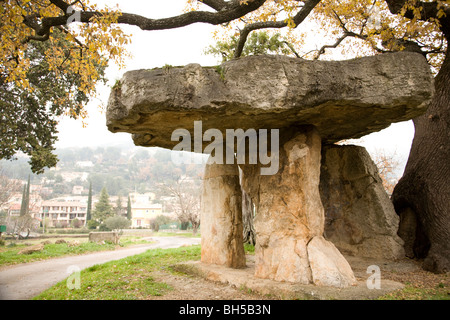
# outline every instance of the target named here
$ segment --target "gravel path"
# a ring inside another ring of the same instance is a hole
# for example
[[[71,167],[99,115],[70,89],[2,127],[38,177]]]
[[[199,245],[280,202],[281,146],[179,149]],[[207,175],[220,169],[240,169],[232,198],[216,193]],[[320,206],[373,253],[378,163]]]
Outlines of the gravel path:
[[[184,245],[200,244],[200,238],[168,237],[151,237],[158,242],[150,244],[140,245],[117,250],[95,253],[83,255],[52,259],[44,261],[22,264],[18,266],[12,266],[0,271],[0,300],[26,300],[31,298],[69,276],[68,270],[75,268],[84,269],[96,264],[101,264],[109,261],[121,259],[130,256],[142,253],[149,249],[161,248],[163,249],[180,247]]]

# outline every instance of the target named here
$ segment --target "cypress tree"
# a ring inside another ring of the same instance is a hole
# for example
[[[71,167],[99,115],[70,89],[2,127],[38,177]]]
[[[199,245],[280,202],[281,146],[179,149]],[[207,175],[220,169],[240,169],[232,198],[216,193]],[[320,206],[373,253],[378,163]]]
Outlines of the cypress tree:
[[[86,221],[88,221],[92,219],[92,183],[90,180],[89,191],[87,205],[87,212]]]
[[[93,216],[98,222],[102,223],[109,217],[113,216],[114,212],[112,207],[109,201],[109,196],[105,187],[102,188],[99,200],[96,204],[95,208],[93,212]]]
[[[29,204],[30,186],[30,175],[29,175],[27,184],[24,187],[22,198],[20,213],[20,216],[23,216],[29,213]]]
[[[127,219],[130,220],[131,220],[132,216],[131,211],[131,200],[129,194],[128,196],[127,211]]]

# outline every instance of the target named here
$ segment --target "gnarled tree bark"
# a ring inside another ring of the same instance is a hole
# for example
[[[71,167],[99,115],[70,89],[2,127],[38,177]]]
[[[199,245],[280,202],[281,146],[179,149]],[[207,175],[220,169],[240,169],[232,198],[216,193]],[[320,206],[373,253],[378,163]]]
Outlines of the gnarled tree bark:
[[[414,119],[415,135],[404,175],[394,190],[392,199],[397,213],[402,212],[409,208],[416,216],[417,228],[411,231],[415,233],[409,236],[415,239],[413,246],[414,256],[418,258],[426,257],[423,265],[424,269],[436,272],[443,272],[450,271],[450,158],[450,57],[447,49],[446,58],[435,80],[436,93],[425,115]]]
[[[450,138],[450,59],[448,45],[445,59],[435,80],[435,94],[425,114],[414,119],[415,135],[406,168],[403,176],[394,190],[392,198],[396,210],[401,216],[406,217],[405,212],[414,212],[416,223],[415,227],[402,228],[402,237],[413,239],[412,244],[412,251],[415,257],[420,258],[426,257],[423,266],[427,270],[440,273],[450,271]],[[437,2],[425,2],[419,1],[415,4],[417,8],[422,7],[420,20],[426,20],[433,18],[439,20],[440,28],[448,44],[450,37],[450,7],[439,7]],[[385,0],[393,14],[399,14],[406,0]],[[411,10],[407,10],[404,16],[411,19],[415,17]],[[444,10],[445,15],[439,17],[438,9]],[[405,230],[410,230],[410,234],[405,234]]]

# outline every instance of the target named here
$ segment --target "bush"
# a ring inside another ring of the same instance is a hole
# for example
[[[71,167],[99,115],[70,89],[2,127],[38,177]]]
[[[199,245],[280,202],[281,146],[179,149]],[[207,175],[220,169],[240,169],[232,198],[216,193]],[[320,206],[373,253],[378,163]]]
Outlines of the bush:
[[[88,229],[92,230],[96,229],[99,225],[99,223],[95,220],[89,220],[88,219],[87,224]]]
[[[130,222],[127,218],[119,216],[114,216],[106,219],[105,222],[106,227],[111,230],[121,230],[129,227],[130,226]]]
[[[111,229],[109,229],[105,223],[103,223],[99,225],[99,229],[97,230],[102,231],[111,231]]]
[[[75,219],[71,221],[71,224],[73,228],[80,228],[82,225],[83,224],[82,221],[76,218]]]
[[[158,215],[158,216],[150,220],[150,225],[152,229],[156,232],[158,232],[161,225],[163,225],[168,223],[172,220],[168,217],[163,215]]]

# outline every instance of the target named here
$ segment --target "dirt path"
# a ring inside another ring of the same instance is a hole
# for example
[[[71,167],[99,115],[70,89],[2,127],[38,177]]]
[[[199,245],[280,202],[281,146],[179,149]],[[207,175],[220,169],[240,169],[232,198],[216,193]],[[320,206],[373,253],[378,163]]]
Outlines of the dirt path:
[[[179,247],[185,245],[200,244],[200,238],[168,237],[151,237],[158,242],[146,245],[139,245],[119,250],[95,253],[83,255],[60,258],[8,267],[0,271],[0,300],[24,300],[29,299],[69,276],[68,270],[75,267],[81,270],[96,264],[104,263],[109,261],[116,260],[144,252],[149,249],[161,248],[163,249]]]

